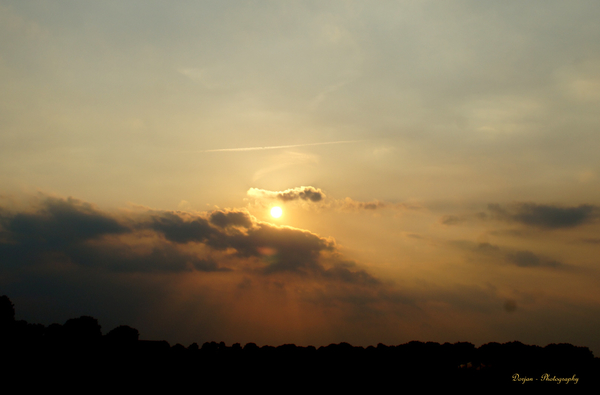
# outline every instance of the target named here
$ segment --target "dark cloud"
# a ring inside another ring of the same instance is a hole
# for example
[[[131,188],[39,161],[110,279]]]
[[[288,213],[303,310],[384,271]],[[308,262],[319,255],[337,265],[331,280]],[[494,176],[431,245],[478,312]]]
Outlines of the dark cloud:
[[[319,260],[321,252],[334,251],[335,247],[334,241],[319,236],[310,232],[294,228],[278,227],[265,223],[261,223],[249,230],[244,237],[221,238],[220,242],[226,242],[228,247],[235,249],[240,255],[262,257],[265,251],[271,251],[269,258],[269,265],[265,268],[266,272],[290,271],[297,272],[319,271],[320,265]]]
[[[282,191],[271,191],[255,188],[248,189],[247,195],[257,199],[276,199],[286,202],[302,200],[316,203],[324,200],[326,196],[321,190],[310,186],[304,186]],[[332,208],[337,210],[348,211],[368,210],[371,211],[390,208],[393,209],[418,209],[418,206],[401,203],[394,203],[376,200],[366,202],[356,201],[348,197],[344,199],[331,199],[326,203],[322,204],[321,207]]]
[[[266,264],[260,271],[265,274],[270,274],[286,272],[304,275],[308,275],[323,279],[340,281],[359,285],[376,285],[381,284],[378,280],[363,270],[357,270],[346,262],[339,261],[336,257],[337,248],[334,241],[304,230],[288,227],[281,227],[254,220],[254,224],[243,233],[223,233],[215,234],[207,241],[207,245],[219,250],[234,249],[237,256],[258,258]],[[322,256],[327,253],[331,255],[326,259]]]
[[[228,210],[226,211],[217,211],[213,212],[210,216],[210,222],[215,225],[224,228],[231,226],[238,226],[246,228],[250,228],[252,225],[252,221],[250,216],[248,212],[242,211],[236,211]]]
[[[341,280],[347,283],[353,284],[364,285],[368,285],[373,286],[382,284],[380,281],[363,270],[352,271],[342,265],[338,265],[330,269],[322,271],[322,275],[326,278]]]
[[[181,242],[206,233],[205,220],[197,219],[186,222],[176,215],[168,212],[153,216],[150,224],[123,218],[118,220],[95,209],[90,205],[71,198],[65,200],[54,198],[44,199],[35,211],[7,215],[7,211],[3,210],[2,222],[6,239],[0,242],[0,256],[3,266],[15,268],[22,264],[67,263],[88,267],[94,267],[117,272],[173,272],[197,270],[202,271],[214,271],[223,270],[211,259],[199,257],[177,248],[171,244],[156,241],[150,245],[132,246],[117,237],[132,233],[136,229],[147,227],[164,232],[166,237]],[[117,236],[107,239],[103,236]]]
[[[3,239],[0,243],[0,258],[4,266],[16,267],[24,263],[30,264],[60,262],[101,269],[113,272],[182,272],[195,270],[205,272],[235,270],[220,265],[212,255],[219,255],[227,261],[227,256],[253,260],[259,264],[258,272],[267,275],[284,272],[355,284],[378,285],[379,281],[366,272],[341,261],[334,241],[302,229],[274,225],[258,221],[245,210],[218,210],[202,214],[173,211],[151,211],[133,216],[117,218],[94,209],[91,205],[72,199],[65,200],[48,198],[35,211],[10,214],[2,210]]]
[[[89,204],[70,198],[65,200],[54,198],[46,198],[36,212],[30,213],[21,213],[11,214],[3,209],[2,222],[5,234],[10,234],[11,239],[18,243],[34,243],[40,245],[45,245],[49,248],[58,248],[62,246],[69,245],[109,234],[122,234],[130,231],[130,229],[113,218],[96,210]]]
[[[532,203],[522,203],[520,204],[515,204],[505,208],[497,204],[489,204],[488,208],[495,217],[505,220],[520,223],[529,226],[548,229],[574,227],[589,222],[597,217],[598,213],[598,207],[591,205],[581,205],[574,207],[564,207],[548,205],[540,205]]]
[[[246,193],[250,196],[257,197],[263,197],[281,200],[285,202],[297,200],[302,200],[316,202],[323,200],[326,196],[320,189],[309,186],[302,186],[282,191],[270,191],[256,188],[252,188]]]
[[[186,243],[190,242],[203,243],[215,250],[224,251],[232,248],[237,256],[247,258],[261,258],[266,264],[263,272],[268,273],[282,272],[311,273],[318,273],[324,270],[319,261],[321,252],[331,252],[335,250],[335,245],[333,241],[304,230],[288,227],[277,226],[258,221],[244,211],[218,210],[209,214],[210,222],[217,224],[219,228],[213,227],[206,219],[199,217],[191,217],[183,213],[170,212],[154,217],[150,226],[161,233],[170,241],[178,243]],[[229,227],[236,225],[243,227],[243,231]]]
[[[289,190],[284,192],[280,194],[279,199],[286,201],[291,200],[295,200],[299,198],[303,200],[309,200],[315,202],[321,201],[325,196],[323,192],[319,189],[316,189],[312,187],[301,187],[299,191],[297,190]]]
[[[157,215],[153,215],[150,227],[154,230],[161,232],[169,240],[177,243],[198,242],[202,242],[209,238],[216,230],[210,225],[207,219],[200,217],[193,217],[189,218],[183,213],[179,214],[175,212],[164,212]]]
[[[157,243],[150,247],[149,251],[140,251],[124,243],[114,244],[104,244],[100,249],[96,246],[83,246],[69,252],[69,256],[73,262],[83,266],[95,267],[115,272],[138,272],[142,273],[159,272],[189,272],[195,270],[203,272],[226,271],[231,270],[220,266],[210,258],[201,258],[194,254],[188,253],[170,244]]]
[[[19,212],[15,213],[5,209],[1,210],[2,238],[0,242],[0,263],[6,267],[15,267],[58,260],[71,260],[70,255],[81,247],[85,242],[111,235],[123,235],[131,232],[130,228],[123,224],[127,221],[120,221],[95,209],[92,205],[73,199],[46,198],[39,202],[34,212]]]
[[[511,253],[506,254],[506,260],[520,267],[542,267],[559,268],[565,265],[557,261],[545,258],[534,253],[530,251],[524,250],[522,251],[518,251]]]

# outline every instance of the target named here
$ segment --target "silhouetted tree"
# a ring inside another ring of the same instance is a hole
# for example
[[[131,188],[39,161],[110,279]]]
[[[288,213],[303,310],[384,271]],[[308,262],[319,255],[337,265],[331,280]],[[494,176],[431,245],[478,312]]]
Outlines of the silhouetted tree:
[[[129,344],[137,342],[139,339],[139,332],[137,329],[130,327],[126,325],[122,325],[115,328],[109,332],[106,336],[106,338],[109,342],[114,343],[124,344],[125,343]]]
[[[564,377],[576,376],[582,380],[572,386],[593,388],[600,369],[600,362],[587,347],[577,347],[570,344],[551,344],[544,347],[526,345],[517,341],[506,343],[489,343],[477,348],[468,342],[444,343],[414,341],[396,346],[379,343],[376,347],[356,347],[346,343],[333,344],[316,348],[312,346],[305,347],[288,344],[258,347],[255,343],[248,343],[242,348],[238,342],[229,347],[223,342],[205,342],[200,349],[195,342],[187,348],[178,343],[171,347],[167,341],[140,341],[138,330],[125,325],[113,329],[103,339],[100,326],[95,318],[86,316],[68,320],[64,325],[53,324],[45,328],[40,324],[30,324],[25,321],[15,321],[15,309],[9,298],[5,295],[0,297],[0,355],[10,368],[2,372],[7,379],[25,382],[32,377],[51,379],[68,373],[80,383],[106,381],[111,388],[129,379],[154,387],[157,380],[170,381],[174,378],[195,379],[198,372],[213,382],[230,382],[232,376],[242,385],[255,381],[257,386],[280,390],[292,384],[309,391],[319,386],[328,392],[359,391],[382,392],[406,378],[420,386],[436,385],[439,389],[458,385],[462,388],[483,388],[490,384],[502,389],[521,388],[512,378],[516,372],[525,377],[541,377],[542,373]],[[255,378],[265,376],[264,372],[269,372],[268,381],[257,382]]]
[[[69,342],[78,344],[85,343],[94,343],[99,341],[102,335],[101,331],[101,327],[95,318],[88,316],[80,316],[82,317],[67,320],[63,327],[66,336]]]
[[[185,355],[185,354],[187,350],[182,344],[178,343],[171,347],[171,353],[181,357],[181,356]]]
[[[6,295],[2,295],[0,298],[0,325],[8,325],[12,324],[15,320],[15,311],[14,306],[10,299]]]
[[[45,328],[44,337],[48,343],[57,343],[64,342],[65,338],[65,334],[62,324],[54,323]]]
[[[216,342],[212,341],[213,342],[206,342],[202,345],[201,350],[206,353],[209,353],[214,354],[219,350],[219,346]]]
[[[247,343],[243,348],[244,352],[245,351],[251,352],[256,351],[260,349],[255,343]]]

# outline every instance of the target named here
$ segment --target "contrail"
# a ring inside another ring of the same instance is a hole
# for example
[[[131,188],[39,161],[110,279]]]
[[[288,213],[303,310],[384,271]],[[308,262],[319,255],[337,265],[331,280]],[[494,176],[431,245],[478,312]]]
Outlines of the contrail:
[[[348,141],[336,141],[332,142],[312,143],[308,144],[286,145],[279,146],[257,147],[237,148],[233,148],[219,149],[199,151],[200,152],[228,152],[243,151],[266,150],[275,149],[292,148],[308,146],[327,145],[331,144],[335,144],[354,143],[363,141],[365,140],[350,140]]]

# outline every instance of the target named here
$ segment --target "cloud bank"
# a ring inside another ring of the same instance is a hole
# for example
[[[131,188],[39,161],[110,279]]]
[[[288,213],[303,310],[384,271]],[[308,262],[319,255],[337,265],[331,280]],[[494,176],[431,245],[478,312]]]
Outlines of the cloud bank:
[[[356,284],[375,285],[381,282],[365,271],[357,269],[342,258],[333,239],[323,237],[308,231],[259,221],[244,210],[217,210],[206,213],[193,213],[170,211],[148,211],[131,215],[113,215],[100,211],[89,204],[75,199],[46,198],[31,212],[13,212],[3,209],[0,218],[2,229],[0,249],[3,265],[16,267],[24,263],[35,265],[41,262],[60,261],[83,266],[93,266],[104,270],[124,272],[172,271],[246,271],[252,266],[251,272],[266,275],[274,273],[292,273],[329,281],[338,281]],[[309,188],[302,190],[289,191],[282,196],[313,200],[320,196],[320,191]]]

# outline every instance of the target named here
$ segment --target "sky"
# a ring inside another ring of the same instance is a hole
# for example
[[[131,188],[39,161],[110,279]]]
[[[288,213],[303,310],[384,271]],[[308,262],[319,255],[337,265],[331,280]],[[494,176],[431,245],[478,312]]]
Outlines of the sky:
[[[600,356],[600,155],[600,4],[596,1],[182,1],[0,1],[0,293],[11,297],[19,319],[47,325],[87,314],[99,319],[104,333],[121,324],[138,328],[142,339],[162,339],[187,346],[194,342],[320,345],[343,342],[364,346],[419,341],[488,343],[515,341],[540,345],[565,342],[589,347]],[[269,214],[275,205],[284,213],[277,219]]]

